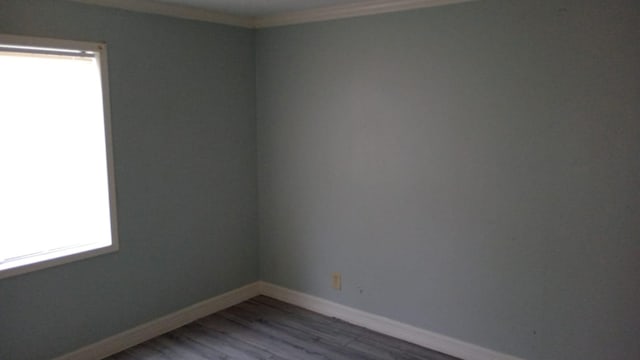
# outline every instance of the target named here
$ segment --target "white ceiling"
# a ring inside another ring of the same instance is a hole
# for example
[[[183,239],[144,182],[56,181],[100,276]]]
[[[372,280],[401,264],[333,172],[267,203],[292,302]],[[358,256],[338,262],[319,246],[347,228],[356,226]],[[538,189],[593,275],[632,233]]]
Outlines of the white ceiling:
[[[360,16],[415,9],[420,8],[445,5],[478,0],[69,0],[75,2],[123,9],[131,11],[156,14],[249,28],[262,28]]]
[[[305,10],[324,8],[330,6],[358,4],[376,2],[380,1],[370,0],[153,0],[155,1],[169,4],[190,6],[208,10],[222,12],[234,15],[241,16],[260,17]]]

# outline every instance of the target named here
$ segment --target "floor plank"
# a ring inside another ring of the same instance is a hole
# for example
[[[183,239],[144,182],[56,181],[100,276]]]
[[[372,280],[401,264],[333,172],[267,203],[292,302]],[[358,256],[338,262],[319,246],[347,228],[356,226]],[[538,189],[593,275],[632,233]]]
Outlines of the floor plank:
[[[457,360],[455,358],[333,318],[325,316],[264,296],[259,296],[202,319],[112,356],[108,360],[237,360],[416,360]]]

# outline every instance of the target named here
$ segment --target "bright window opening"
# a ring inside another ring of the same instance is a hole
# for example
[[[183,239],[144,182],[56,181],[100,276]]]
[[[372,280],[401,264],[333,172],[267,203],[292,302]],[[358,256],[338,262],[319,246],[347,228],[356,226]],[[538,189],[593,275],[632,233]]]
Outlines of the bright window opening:
[[[0,278],[117,250],[115,198],[111,159],[111,150],[106,69],[106,47],[102,44],[7,36],[0,36],[0,179]]]

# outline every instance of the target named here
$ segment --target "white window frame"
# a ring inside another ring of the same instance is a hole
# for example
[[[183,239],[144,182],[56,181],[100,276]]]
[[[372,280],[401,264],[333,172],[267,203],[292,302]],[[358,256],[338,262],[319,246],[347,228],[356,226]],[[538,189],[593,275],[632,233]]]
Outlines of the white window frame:
[[[99,65],[101,83],[106,152],[111,232],[111,245],[106,246],[86,245],[65,249],[51,251],[36,255],[28,256],[23,259],[11,261],[0,266],[0,279],[30,272],[118,251],[119,245],[117,217],[115,175],[113,159],[113,151],[110,107],[107,62],[107,47],[105,43],[99,43],[69,40],[11,35],[0,34],[0,44],[27,48],[31,47],[43,50],[63,51],[67,50],[76,51],[85,51],[94,53]],[[0,241],[8,241],[5,239],[0,239]]]

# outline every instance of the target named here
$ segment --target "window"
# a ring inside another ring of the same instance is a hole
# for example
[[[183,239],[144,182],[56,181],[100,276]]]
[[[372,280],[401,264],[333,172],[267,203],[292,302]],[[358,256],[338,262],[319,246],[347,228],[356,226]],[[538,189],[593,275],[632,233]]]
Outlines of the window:
[[[117,250],[118,244],[117,237],[114,182],[111,150],[106,58],[105,44],[0,35],[0,278],[19,274]]]

